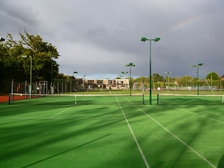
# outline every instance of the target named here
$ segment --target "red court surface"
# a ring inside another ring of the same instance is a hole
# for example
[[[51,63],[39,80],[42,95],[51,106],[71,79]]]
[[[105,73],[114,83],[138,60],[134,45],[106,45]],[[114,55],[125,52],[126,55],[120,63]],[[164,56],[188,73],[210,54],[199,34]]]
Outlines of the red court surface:
[[[0,95],[0,103],[5,102],[7,102],[9,98],[9,96],[7,95]]]

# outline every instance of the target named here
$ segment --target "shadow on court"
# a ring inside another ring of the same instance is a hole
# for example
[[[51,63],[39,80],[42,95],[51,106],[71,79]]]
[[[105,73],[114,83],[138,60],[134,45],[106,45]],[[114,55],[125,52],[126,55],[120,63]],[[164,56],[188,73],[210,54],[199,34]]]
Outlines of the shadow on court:
[[[65,153],[68,152],[69,152],[76,149],[84,146],[99,140],[104,138],[110,135],[111,134],[106,134],[108,135],[105,135],[90,141],[82,144],[73,148],[63,151],[48,157],[35,162],[25,166],[22,167],[24,168],[29,167],[39,163],[55,157]]]
[[[220,159],[218,164],[217,167],[218,168],[224,168],[224,154]]]

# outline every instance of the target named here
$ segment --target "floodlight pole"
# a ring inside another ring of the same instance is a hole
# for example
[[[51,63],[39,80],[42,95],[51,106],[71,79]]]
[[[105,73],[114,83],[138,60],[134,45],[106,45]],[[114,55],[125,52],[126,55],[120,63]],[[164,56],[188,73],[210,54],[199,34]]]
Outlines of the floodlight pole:
[[[171,74],[174,72],[165,72],[165,74],[168,74],[168,89],[166,90],[169,90],[169,77],[170,79],[169,74]]]
[[[197,95],[199,95],[199,67],[200,67],[204,64],[202,63],[198,63],[197,65],[193,65],[190,67],[196,67],[197,69],[197,73],[196,71],[197,75]]]
[[[30,60],[30,97],[31,99],[32,86],[32,58],[33,57],[29,56]]]
[[[73,77],[75,78],[74,74],[79,72],[75,71],[73,73]],[[72,92],[73,90],[73,79],[72,81]]]
[[[53,85],[53,81],[54,83],[53,78],[53,66],[57,66],[56,62],[54,60],[51,64],[51,82],[50,89],[50,93],[53,94],[53,89],[52,91]]]
[[[87,75],[83,75],[83,88],[86,88],[84,87],[85,77]]]
[[[124,77],[124,74],[127,74],[129,72],[123,72],[122,70],[121,75],[122,73],[121,77]],[[125,89],[126,87],[126,81],[125,83]],[[124,88],[124,87],[123,86],[123,88]]]
[[[29,56],[30,60],[30,79],[29,92],[30,96],[28,97],[32,98],[31,94],[32,90],[32,56]],[[22,55],[22,58],[27,58],[27,55]]]
[[[129,81],[130,87],[129,85],[130,91],[130,97],[132,95],[131,91],[132,93],[132,85],[131,72],[131,67],[135,67],[135,65],[131,62],[128,64],[124,66],[129,67],[130,67],[130,72],[129,70],[130,76],[130,83]]]
[[[143,42],[148,41],[149,41],[150,45],[149,51],[150,49],[149,54],[149,79],[150,77],[149,83],[150,87],[149,88],[149,104],[152,105],[152,84],[151,69],[152,69],[151,64],[151,43],[152,41],[157,42],[161,39],[159,38],[151,39],[145,38],[147,37],[142,37],[141,41]]]

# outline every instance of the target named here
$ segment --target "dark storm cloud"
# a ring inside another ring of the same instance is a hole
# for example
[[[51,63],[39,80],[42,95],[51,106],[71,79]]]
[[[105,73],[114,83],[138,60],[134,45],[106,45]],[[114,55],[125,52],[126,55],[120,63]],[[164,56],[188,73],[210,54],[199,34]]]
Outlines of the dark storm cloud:
[[[13,31],[17,30],[17,32],[20,30],[23,31],[25,27],[33,28],[34,27],[38,25],[38,21],[35,16],[35,12],[34,14],[33,11],[31,7],[25,5],[23,6],[17,1],[4,1],[4,0],[0,2],[1,5],[0,6],[1,17],[0,21],[1,23],[1,27],[8,28]],[[14,34],[14,32],[7,31],[10,33]],[[0,30],[3,31],[5,30]],[[22,27],[22,30],[21,29]]]
[[[103,1],[91,0],[84,1],[80,0],[69,0],[65,1],[53,0],[47,0],[43,1],[35,0],[22,0],[18,1],[8,0],[0,2],[0,21],[2,25],[0,31],[2,37],[8,32],[14,36],[18,36],[18,31],[28,30],[29,34],[40,34],[44,40],[48,41],[57,47],[61,57],[58,61],[60,65],[60,72],[71,75],[74,70],[79,72],[80,77],[84,75],[101,78],[108,77],[113,78],[119,76],[121,71],[129,71],[125,64],[132,62],[137,66],[133,68],[133,76],[148,76],[149,62],[149,43],[140,41],[143,36],[150,38],[161,37],[160,41],[156,43],[152,42],[152,69],[153,73],[158,73],[165,76],[164,72],[169,71],[173,71],[173,76],[180,76],[189,75],[193,77],[196,76],[196,70],[190,66],[202,62],[205,64],[200,68],[200,76],[205,77],[209,72],[213,71],[217,72],[220,76],[224,74],[224,70],[222,65],[224,61],[223,35],[224,23],[222,20],[224,3],[220,0],[211,1],[207,0],[203,1],[185,0],[181,1],[177,0],[172,0],[168,2],[164,0],[157,0],[149,1],[141,0],[137,1],[131,0],[113,1],[105,0]]]

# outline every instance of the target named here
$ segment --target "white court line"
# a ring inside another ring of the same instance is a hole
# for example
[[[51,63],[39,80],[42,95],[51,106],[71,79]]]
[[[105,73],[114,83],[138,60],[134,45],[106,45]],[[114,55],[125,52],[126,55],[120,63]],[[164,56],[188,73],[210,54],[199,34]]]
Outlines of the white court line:
[[[161,127],[166,131],[169,133],[178,140],[189,149],[197,155],[211,166],[211,167],[216,168],[216,166],[214,165],[204,157],[191,147],[178,137],[166,128],[156,120],[146,113],[141,109],[134,104],[126,98],[125,99],[127,100],[134,106],[147,116]]]
[[[125,115],[123,110],[117,98],[116,96],[116,98],[117,102],[121,110],[127,124],[134,139],[138,148],[141,155],[144,161],[147,168],[150,168],[150,166],[149,166],[147,161],[141,148],[138,142],[132,129],[126,117],[126,115]]]
[[[68,108],[54,115],[48,118],[53,118],[58,115],[70,109],[72,107]]]
[[[23,117],[14,117],[8,116],[10,117],[5,116],[7,117],[0,117],[1,118],[6,119],[4,118],[11,119],[20,119],[18,118],[23,119],[36,119],[40,117],[29,117],[23,116],[25,117],[21,116]]]
[[[206,118],[210,120],[217,121],[215,122],[223,123],[224,125],[224,122],[219,120],[214,119],[203,115],[192,112],[182,109],[179,109],[182,111],[194,114],[195,115],[197,115],[201,117]],[[172,107],[174,107],[173,105]],[[176,107],[175,106],[175,108],[176,108]]]

